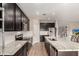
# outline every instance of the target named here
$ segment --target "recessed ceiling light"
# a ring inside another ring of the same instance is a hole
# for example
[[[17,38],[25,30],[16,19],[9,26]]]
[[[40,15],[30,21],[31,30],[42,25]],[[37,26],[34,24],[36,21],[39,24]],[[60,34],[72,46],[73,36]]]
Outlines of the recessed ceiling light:
[[[47,14],[41,14],[45,16]]]
[[[39,13],[40,12],[36,11],[36,15],[39,15]]]

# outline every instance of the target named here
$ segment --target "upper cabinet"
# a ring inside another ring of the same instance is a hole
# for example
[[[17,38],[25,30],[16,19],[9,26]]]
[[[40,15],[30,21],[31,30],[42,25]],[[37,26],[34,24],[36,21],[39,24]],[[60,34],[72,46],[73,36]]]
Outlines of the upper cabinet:
[[[2,29],[3,25],[2,27],[3,22],[3,18],[4,20],[3,15],[4,8],[2,8],[2,3],[0,3],[0,32],[2,32],[3,28]]]
[[[49,28],[55,28],[55,23],[40,23],[40,31],[49,31]]]
[[[2,17],[2,3],[0,3],[0,20]]]
[[[2,18],[2,10],[0,10],[0,18]]]
[[[25,26],[24,23],[28,24],[27,25],[26,27],[30,28],[29,27],[28,23],[30,22],[28,22],[29,20],[25,15],[21,9],[20,9],[16,3],[7,3],[5,4],[4,5],[4,9],[5,11],[4,16],[5,14],[4,19],[5,17],[4,22],[4,30],[7,31],[22,31],[27,29],[23,27]]]
[[[28,31],[29,29],[29,19],[27,18],[26,17],[23,13],[22,15],[22,17],[23,29],[24,31]]]
[[[5,12],[4,15],[5,15],[4,18],[4,28],[5,26],[4,30],[7,31],[13,31],[14,29],[14,20],[15,16],[14,18],[15,10],[14,12],[15,6],[15,5],[11,3],[7,4],[5,4],[4,7],[5,10],[3,11]]]
[[[21,31],[23,29],[22,26],[23,25],[22,20],[22,13],[19,7],[16,5],[15,10],[15,17],[16,15],[15,20],[16,18],[15,23],[16,23],[15,26],[16,24],[15,29],[17,31]]]
[[[2,3],[0,3],[0,7],[2,7]]]

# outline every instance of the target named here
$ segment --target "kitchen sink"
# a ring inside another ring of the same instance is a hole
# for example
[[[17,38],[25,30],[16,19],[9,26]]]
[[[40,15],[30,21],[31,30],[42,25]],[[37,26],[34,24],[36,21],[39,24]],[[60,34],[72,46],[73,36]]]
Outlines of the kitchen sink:
[[[52,41],[58,41],[56,39],[52,38],[47,38]]]

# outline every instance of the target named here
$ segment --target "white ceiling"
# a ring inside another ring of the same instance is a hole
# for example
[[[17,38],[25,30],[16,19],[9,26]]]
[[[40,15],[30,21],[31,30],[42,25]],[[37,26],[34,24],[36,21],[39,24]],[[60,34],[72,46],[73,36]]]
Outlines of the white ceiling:
[[[18,4],[24,12],[28,17],[29,19],[32,18],[39,17],[41,19],[45,18],[46,19],[55,19],[61,21],[59,20],[63,21],[65,20],[66,21],[74,21],[79,22],[79,4],[77,3],[75,4],[71,3],[73,4],[65,3],[18,3]],[[43,14],[44,14],[44,15],[43,16]]]

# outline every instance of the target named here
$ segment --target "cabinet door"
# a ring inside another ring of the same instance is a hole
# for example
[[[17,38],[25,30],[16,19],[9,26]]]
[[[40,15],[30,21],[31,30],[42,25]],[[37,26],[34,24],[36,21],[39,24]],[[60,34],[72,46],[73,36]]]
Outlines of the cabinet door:
[[[57,52],[55,48],[51,46],[50,47],[50,56],[56,56],[57,54]]]
[[[16,22],[15,27],[16,32],[17,31],[21,31],[22,29],[22,22],[21,11],[17,5],[16,7],[16,11],[15,9],[16,13],[15,15],[16,17],[15,24]]]
[[[16,4],[10,3],[6,3],[4,6],[4,13],[5,11],[4,18],[4,30],[7,31],[13,31],[14,29],[14,5]]]
[[[27,25],[27,29],[29,32],[29,25],[30,21],[28,19]]]
[[[78,51],[58,51],[58,56],[78,56]]]
[[[2,10],[0,10],[0,19],[2,19]]]
[[[26,26],[27,21],[25,16],[22,12],[22,21],[23,25],[22,29],[25,31],[27,31],[27,24]]]
[[[47,42],[45,42],[45,47],[48,54],[50,57],[50,44]]]
[[[27,31],[29,29],[28,26],[29,28],[29,23],[27,22],[28,18],[24,15],[23,16],[25,24],[23,26],[22,18],[22,14],[24,14],[18,6],[14,3],[7,3],[3,5],[5,6],[4,7],[5,11],[4,9],[5,14],[3,15],[5,15],[4,18],[4,28],[5,26],[4,30],[7,31],[22,31],[24,27]]]
[[[2,7],[2,3],[0,3],[0,7]]]
[[[29,21],[26,16],[22,13],[22,19],[23,27],[22,27],[24,31],[28,31],[29,29]]]
[[[24,46],[18,50],[14,55],[15,56],[24,56]]]

